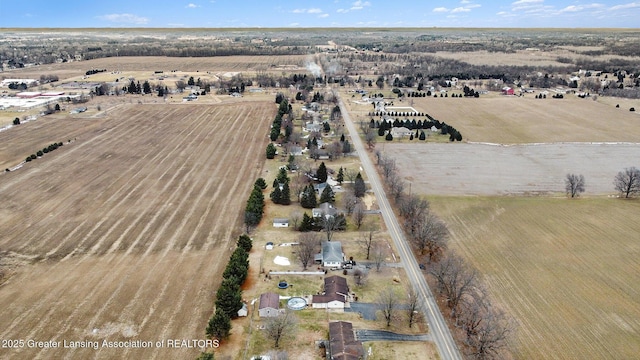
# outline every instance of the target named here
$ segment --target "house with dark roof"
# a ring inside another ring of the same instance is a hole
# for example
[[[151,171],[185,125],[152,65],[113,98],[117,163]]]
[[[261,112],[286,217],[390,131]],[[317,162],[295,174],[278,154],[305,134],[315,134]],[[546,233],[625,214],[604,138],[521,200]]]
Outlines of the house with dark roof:
[[[356,340],[352,325],[350,322],[341,321],[329,322],[329,345],[330,355],[329,359],[334,360],[361,360],[365,358],[364,348],[361,341]]]
[[[324,309],[340,311],[344,311],[344,308],[350,306],[348,305],[349,297],[349,288],[347,284],[346,278],[334,275],[324,278],[324,286],[322,294],[314,295],[312,297],[312,308],[317,309]]]
[[[274,317],[278,316],[281,312],[279,308],[279,295],[271,292],[261,294],[259,304],[259,317]]]

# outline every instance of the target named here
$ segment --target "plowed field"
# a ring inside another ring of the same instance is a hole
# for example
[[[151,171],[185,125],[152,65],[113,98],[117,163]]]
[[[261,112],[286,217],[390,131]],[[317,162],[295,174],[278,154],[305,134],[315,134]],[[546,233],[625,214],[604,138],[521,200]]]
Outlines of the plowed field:
[[[544,198],[492,197],[431,197],[433,210],[444,219],[452,233],[451,246],[479,270],[497,306],[504,308],[516,321],[518,325],[510,349],[516,359],[635,359],[640,352],[640,247],[638,243],[640,202],[606,198],[588,198],[576,200]]]
[[[268,126],[276,111],[272,103],[249,103],[228,105],[129,105],[103,119],[89,118],[61,119],[31,122],[0,133],[0,155],[4,164],[17,164],[31,153],[53,142],[64,141],[64,146],[9,173],[0,174],[0,253],[12,276],[0,287],[0,340],[53,341],[62,346],[71,342],[84,342],[89,348],[48,349],[26,343],[19,349],[0,348],[0,358],[80,359],[93,358],[195,358],[201,348],[167,348],[167,339],[204,340],[204,329],[213,307],[213,297],[232,245],[241,230],[241,214],[251,186],[262,166]],[[151,341],[154,345],[143,349],[102,347],[104,341]],[[159,348],[154,342],[163,340],[166,346]],[[100,343],[97,349],[91,347],[94,340]]]

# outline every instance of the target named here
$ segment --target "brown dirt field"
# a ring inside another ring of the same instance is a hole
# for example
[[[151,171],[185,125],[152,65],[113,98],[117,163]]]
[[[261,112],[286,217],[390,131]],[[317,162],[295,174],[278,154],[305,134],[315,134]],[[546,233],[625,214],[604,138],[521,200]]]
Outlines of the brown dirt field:
[[[448,52],[440,51],[435,53],[435,56],[461,61],[475,65],[492,65],[496,66],[500,65],[521,66],[554,66],[565,67],[568,65],[557,61],[558,57],[574,59],[584,58],[585,55],[576,52],[582,51],[593,50],[593,47],[573,47],[563,46],[547,51],[518,50],[513,53],[481,51],[467,52]],[[602,55],[600,56],[589,56],[589,58],[598,61],[607,61],[613,58],[617,59],[621,58],[632,61],[638,61],[638,57],[615,56],[609,55]]]
[[[524,97],[509,97],[497,95],[489,95],[478,99],[464,98],[413,98],[414,108],[429,114],[435,118],[452,125],[462,133],[464,140],[472,142],[488,142],[505,144],[551,142],[637,142],[640,137],[640,114],[628,111],[629,107],[616,108],[608,103],[578,98],[574,95],[568,95],[563,99],[534,99],[535,94],[528,94]],[[640,99],[628,102],[640,110]]]
[[[126,105],[102,118],[55,119],[28,123],[0,133],[3,164],[23,159],[23,151],[69,138],[73,141],[17,170],[0,175],[0,248],[4,256],[14,260],[13,276],[0,287],[0,338],[46,341],[119,341],[130,340],[157,341],[171,339],[204,339],[204,330],[213,307],[213,298],[231,247],[241,230],[241,213],[250,189],[261,168],[268,127],[276,111],[271,102],[248,102],[241,105]],[[173,349],[152,347],[145,349],[44,349],[40,348],[0,349],[0,358],[195,358],[200,349]]]
[[[640,272],[638,236],[640,228],[637,218],[640,208],[640,202],[601,198],[588,198],[576,200],[540,198],[496,197],[429,197],[432,209],[446,221],[451,233],[450,245],[478,269],[494,300],[494,305],[502,308],[517,321],[516,333],[509,348],[516,359],[634,359],[640,352]]]
[[[204,73],[210,71],[237,72],[248,71],[276,71],[304,69],[304,63],[307,58],[307,55],[291,55],[289,56],[230,56],[208,57],[127,57],[105,58],[56,64],[50,64],[22,69],[11,70],[3,73],[4,77],[12,77],[16,76],[39,79],[40,75],[58,75],[61,80],[76,76],[84,75],[87,70],[94,69],[105,69],[109,72],[117,70],[123,72],[136,72],[145,71],[153,73],[155,71],[164,71],[163,75],[171,75],[171,70],[178,70],[184,72],[193,72],[195,77],[198,71]]]

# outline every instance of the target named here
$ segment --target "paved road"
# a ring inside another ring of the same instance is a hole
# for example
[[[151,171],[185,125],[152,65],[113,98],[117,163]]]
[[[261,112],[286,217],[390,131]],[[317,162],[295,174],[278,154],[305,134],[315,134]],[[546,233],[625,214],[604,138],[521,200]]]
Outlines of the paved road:
[[[426,316],[433,340],[436,345],[441,359],[446,360],[463,359],[453,339],[445,321],[439,309],[414,256],[411,250],[388,200],[380,179],[372,162],[367,154],[356,127],[343,103],[338,96],[340,109],[347,129],[351,136],[353,147],[360,157],[362,167],[366,173],[371,187],[375,194],[386,225],[400,255],[400,260],[404,266],[409,280],[419,297],[423,312]]]
[[[380,330],[355,330],[356,339],[363,342],[368,341],[432,341],[431,336],[427,334],[415,335],[399,334],[388,331]]]

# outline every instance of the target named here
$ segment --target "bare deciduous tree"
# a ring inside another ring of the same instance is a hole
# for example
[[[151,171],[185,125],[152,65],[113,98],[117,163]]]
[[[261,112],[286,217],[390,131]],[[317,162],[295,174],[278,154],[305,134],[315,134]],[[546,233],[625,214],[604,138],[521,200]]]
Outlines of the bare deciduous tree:
[[[466,342],[471,350],[471,354],[477,359],[488,359],[501,358],[501,351],[506,348],[508,340],[514,330],[514,326],[512,322],[508,320],[503,312],[489,306],[482,314],[473,332],[466,337]]]
[[[370,132],[365,133],[365,140],[368,147],[370,149],[374,148],[376,143],[376,138],[377,134],[373,131],[368,131]]]
[[[387,179],[396,171],[396,164],[395,159],[389,157],[383,156],[380,161],[380,163],[384,177]]]
[[[377,298],[377,302],[380,308],[381,313],[387,327],[389,327],[393,319],[394,320],[399,303],[398,299],[398,295],[395,290],[391,287],[387,287],[380,292]]]
[[[450,317],[455,318],[457,314],[458,307],[461,301],[464,297],[469,295],[475,290],[477,283],[477,272],[466,264],[462,258],[454,253],[449,253],[440,261],[431,267],[430,274],[436,279],[438,291],[445,295],[448,307],[451,309]]]
[[[572,198],[579,196],[579,194],[585,192],[585,180],[583,175],[571,174],[566,174],[565,185],[566,194]]]
[[[342,197],[343,201],[343,206],[347,214],[347,215],[351,215],[353,213],[354,209],[359,201],[359,199],[352,193],[354,192],[344,192]]]
[[[413,234],[417,225],[420,223],[429,210],[429,204],[427,200],[421,198],[414,194],[407,196],[403,197],[399,203],[400,215],[404,217],[405,221],[404,225],[409,234]]]
[[[419,317],[419,299],[415,290],[412,286],[409,287],[408,296],[407,308],[408,314],[408,323],[410,328],[418,321]]]
[[[275,317],[270,318],[266,323],[265,328],[265,332],[268,338],[274,341],[274,347],[279,349],[280,342],[282,339],[294,333],[295,328],[297,324],[297,318],[291,311],[287,310],[285,312]]]
[[[382,264],[383,264],[386,257],[387,252],[385,248],[382,244],[378,243],[376,243],[373,248],[373,260],[376,268],[376,272],[380,272],[381,270]]]
[[[353,216],[352,216],[354,223],[357,227],[358,231],[364,222],[365,214],[364,204],[362,202],[358,202],[355,207],[353,211]]]
[[[294,230],[297,230],[298,228],[298,224],[302,218],[302,215],[300,211],[298,210],[293,210],[290,214],[290,220],[292,224]]]
[[[301,262],[304,270],[306,270],[308,266],[313,260],[315,255],[318,251],[319,238],[317,234],[313,233],[302,233],[299,237],[299,243],[297,247],[297,257]]]
[[[362,286],[366,284],[367,276],[367,272],[364,271],[360,269],[357,269],[353,271],[354,283],[358,286]]]
[[[392,171],[387,178],[387,182],[389,186],[391,194],[396,202],[398,202],[403,194],[404,189],[406,184],[399,174],[395,171]]]
[[[625,168],[625,170],[618,173],[614,179],[614,183],[615,189],[619,192],[624,195],[625,198],[629,198],[634,196],[640,192],[640,170],[635,167]]]
[[[439,219],[436,215],[429,213],[423,217],[421,222],[416,227],[415,231],[409,238],[421,255],[427,254],[429,262],[430,262],[440,254],[446,247],[449,233],[447,228],[443,221]]]
[[[369,226],[367,231],[363,232],[361,232],[360,237],[361,238],[360,243],[366,252],[366,260],[369,260],[370,258],[371,251],[375,244],[374,239],[374,235],[376,231],[374,227],[373,226]]]

